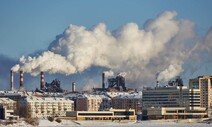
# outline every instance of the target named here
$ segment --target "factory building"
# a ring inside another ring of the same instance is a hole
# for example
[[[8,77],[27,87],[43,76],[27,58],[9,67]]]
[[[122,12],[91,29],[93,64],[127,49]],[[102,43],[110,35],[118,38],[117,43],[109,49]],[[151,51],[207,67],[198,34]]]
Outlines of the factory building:
[[[198,78],[192,79],[189,80],[189,87],[191,91],[191,93],[193,96],[194,97],[190,99],[191,103],[192,108],[206,108],[209,117],[212,117],[212,76],[199,76]]]
[[[79,111],[100,111],[107,110],[111,108],[111,100],[110,98],[103,95],[97,95],[85,94],[81,94],[83,95],[78,95],[76,99],[76,110]]]
[[[43,97],[27,96],[26,98],[22,98],[18,103],[18,110],[20,111],[19,114],[21,117],[36,118],[41,118],[51,116],[65,116],[67,111],[73,111],[74,109],[74,102],[71,100],[63,98],[55,97]]]

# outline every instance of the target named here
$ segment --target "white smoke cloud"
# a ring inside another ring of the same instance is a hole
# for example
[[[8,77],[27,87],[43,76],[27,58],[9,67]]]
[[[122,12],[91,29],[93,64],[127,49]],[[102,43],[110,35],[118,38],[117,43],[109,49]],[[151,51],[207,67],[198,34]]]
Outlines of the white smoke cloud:
[[[122,72],[118,74],[119,76],[126,77],[127,73],[126,72]]]
[[[180,74],[183,70],[181,67],[183,65],[169,65],[169,67],[164,70],[163,71],[159,73],[158,78],[157,76],[158,81],[168,81],[173,78]]]
[[[10,69],[14,72],[18,72],[20,68],[20,66],[21,65],[17,64]]]
[[[31,73],[34,76],[38,75],[41,71],[49,72],[50,74],[59,73],[68,75],[71,74],[75,73],[75,67],[72,66],[66,59],[66,58],[58,54],[56,54],[50,51],[46,51],[41,55],[37,57],[31,57],[29,56],[28,58],[22,57],[20,59],[20,63],[23,64],[20,69],[27,73]]]
[[[36,57],[20,58],[20,68],[24,71],[33,75],[37,75],[41,71],[45,71],[51,73],[59,73],[67,75],[84,71],[92,66],[99,66],[107,68],[114,72],[126,72],[127,74],[128,81],[145,82],[156,79],[154,77],[158,71],[162,71],[159,76],[161,80],[168,80],[178,75],[183,71],[182,66],[185,60],[188,56],[188,50],[186,41],[194,36],[194,23],[187,20],[179,20],[175,19],[177,12],[167,11],[155,18],[145,23],[144,28],[140,28],[136,23],[129,23],[114,31],[109,31],[104,23],[100,23],[91,29],[87,29],[82,26],[70,25],[62,34],[57,36],[55,40],[50,45],[48,50],[39,56]]]
[[[99,87],[98,83],[94,80],[90,79],[88,79],[85,84],[82,88],[82,91],[92,91],[93,88],[99,88]]]
[[[105,77],[109,77],[114,76],[114,72],[111,70],[109,71],[104,71],[105,75]]]

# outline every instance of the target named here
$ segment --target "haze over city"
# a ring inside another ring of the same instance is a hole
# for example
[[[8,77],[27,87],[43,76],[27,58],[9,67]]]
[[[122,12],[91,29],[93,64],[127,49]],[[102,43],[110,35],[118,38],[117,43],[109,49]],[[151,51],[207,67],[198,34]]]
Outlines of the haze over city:
[[[140,89],[144,86],[154,86],[156,77],[161,83],[165,83],[179,75],[182,77],[186,86],[188,83],[188,79],[201,75],[212,75],[212,71],[211,67],[212,61],[211,57],[212,53],[212,15],[210,15],[212,2],[208,0],[201,1],[201,0],[194,1],[190,0],[184,1],[141,1],[137,0],[133,1],[99,1],[95,0],[87,1],[68,1],[70,0],[58,1],[54,0],[48,1],[33,1],[1,0],[0,5],[0,80],[1,90],[9,89],[10,79],[10,69],[18,73],[21,68],[25,73],[25,88],[29,90],[39,87],[40,79],[39,75],[41,71],[45,71],[45,81],[50,82],[55,78],[60,79],[63,89],[69,89],[73,81],[77,83],[77,89],[87,89],[101,86],[101,73],[105,72],[106,76],[116,75],[119,73],[125,74],[127,87]],[[15,87],[18,88],[19,84],[19,74],[15,73]]]

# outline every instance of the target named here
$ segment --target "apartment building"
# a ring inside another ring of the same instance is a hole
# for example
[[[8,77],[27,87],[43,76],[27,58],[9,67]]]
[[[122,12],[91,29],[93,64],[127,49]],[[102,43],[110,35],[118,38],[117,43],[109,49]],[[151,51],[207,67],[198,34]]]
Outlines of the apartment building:
[[[208,116],[211,117],[212,117],[212,76],[199,76],[199,77],[192,79],[189,80],[189,86],[191,93],[193,96],[194,97],[190,99],[191,103],[191,108],[206,108],[206,109],[208,112]]]
[[[50,116],[65,116],[67,111],[73,111],[74,109],[74,103],[72,100],[63,98],[55,97],[40,97],[32,96],[28,96],[25,98],[21,99],[18,103],[19,115],[23,117],[34,118],[44,118]]]
[[[17,105],[16,101],[12,100],[8,98],[0,98],[0,119],[9,119],[14,120],[12,119],[18,120],[19,118],[20,117],[16,116],[17,112]]]
[[[121,94],[112,98],[112,107],[115,109],[135,109],[135,113],[138,114],[140,114],[142,109],[142,93],[140,92],[141,93],[137,93],[131,92],[133,93],[127,93]]]
[[[81,94],[77,96],[76,101],[76,110],[79,111],[98,111],[109,110],[107,109],[111,108],[111,99],[108,97],[103,95],[99,95],[85,94]]]

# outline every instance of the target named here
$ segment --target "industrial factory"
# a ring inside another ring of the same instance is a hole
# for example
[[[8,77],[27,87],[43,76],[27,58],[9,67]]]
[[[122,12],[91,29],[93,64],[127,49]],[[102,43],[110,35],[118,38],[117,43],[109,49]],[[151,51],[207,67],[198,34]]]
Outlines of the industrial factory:
[[[0,91],[0,119],[17,121],[21,118],[41,118],[56,117],[61,119],[80,120],[127,120],[134,121],[137,119],[173,119],[180,118],[178,119],[195,118],[205,118],[212,117],[212,76],[203,76],[195,79],[191,79],[189,83],[189,89],[183,84],[183,80],[179,77],[174,80],[168,82],[167,85],[160,85],[157,79],[155,88],[147,87],[140,91],[134,90],[126,87],[124,75],[118,74],[113,77],[106,77],[104,71],[102,74],[102,88],[94,88],[92,92],[78,91],[76,89],[76,83],[72,82],[71,86],[72,91],[62,90],[60,81],[56,78],[50,83],[45,82],[44,72],[40,72],[40,87],[31,92],[24,90],[24,72],[20,69],[20,88],[15,91],[14,84],[14,76],[13,71],[10,71],[10,91]],[[106,118],[105,114],[110,114]],[[91,117],[87,117],[88,113]],[[121,116],[116,114],[123,114]]]
[[[115,77],[111,77],[106,80],[105,74],[103,71],[102,76],[102,88],[94,88],[94,91],[101,91],[116,92],[132,92],[137,90],[131,89],[126,87],[125,81],[125,77],[119,74]]]

